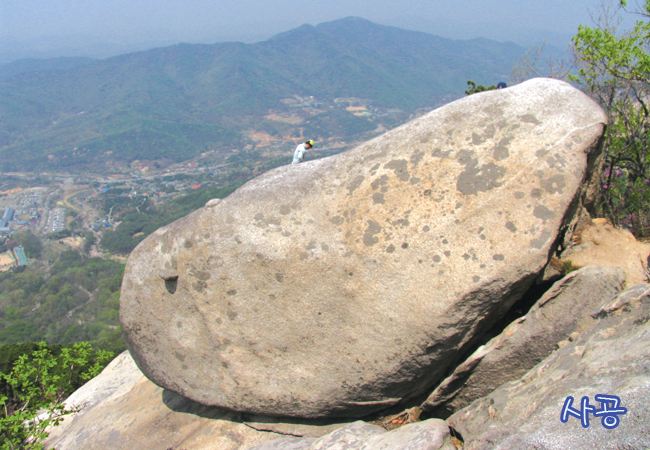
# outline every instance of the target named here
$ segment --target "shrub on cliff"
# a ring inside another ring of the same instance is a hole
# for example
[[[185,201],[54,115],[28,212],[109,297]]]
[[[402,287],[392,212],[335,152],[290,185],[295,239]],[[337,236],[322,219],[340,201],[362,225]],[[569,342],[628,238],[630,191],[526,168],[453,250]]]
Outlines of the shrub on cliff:
[[[111,352],[93,350],[88,342],[75,343],[70,347],[61,349],[59,355],[54,355],[43,341],[31,354],[22,354],[14,364],[12,370],[7,373],[0,372],[0,378],[3,383],[3,390],[0,394],[0,450],[27,449],[40,450],[44,446],[39,442],[48,436],[47,428],[58,424],[64,416],[79,410],[79,407],[65,405],[64,400],[75,389],[98,374],[109,359],[113,356]]]

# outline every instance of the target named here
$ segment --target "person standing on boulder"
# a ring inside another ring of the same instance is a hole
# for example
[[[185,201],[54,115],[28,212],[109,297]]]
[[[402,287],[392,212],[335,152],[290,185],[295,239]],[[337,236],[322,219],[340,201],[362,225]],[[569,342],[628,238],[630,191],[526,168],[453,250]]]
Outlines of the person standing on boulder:
[[[294,156],[293,159],[292,164],[297,164],[303,162],[304,158],[304,154],[305,154],[307,150],[312,148],[314,144],[314,141],[310,139],[304,143],[297,146],[294,152]]]

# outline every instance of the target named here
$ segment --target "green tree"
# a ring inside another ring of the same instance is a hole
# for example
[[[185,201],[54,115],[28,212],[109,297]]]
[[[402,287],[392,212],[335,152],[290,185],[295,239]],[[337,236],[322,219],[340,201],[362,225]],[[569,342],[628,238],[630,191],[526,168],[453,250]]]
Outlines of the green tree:
[[[622,32],[617,29],[617,18],[622,13],[628,13],[626,1],[619,1],[619,9],[606,11],[594,27],[581,26],[573,41],[579,60],[578,74],[570,78],[579,83],[605,108],[609,123],[605,139],[605,167],[602,180],[602,213],[607,216],[616,224],[628,226],[639,236],[650,234],[650,127],[650,114],[648,103],[650,96],[650,0],[646,0],[639,10],[634,11],[638,18],[633,28]]]
[[[28,230],[22,230],[15,233],[14,238],[24,249],[26,256],[30,258],[38,259],[41,255],[42,249],[42,245],[41,241],[32,231]]]
[[[56,425],[67,415],[79,410],[79,407],[65,405],[64,400],[74,389],[95,376],[102,370],[104,363],[112,358],[112,353],[104,351],[95,352],[88,342],[75,343],[72,347],[63,348],[58,356],[54,356],[45,343],[41,342],[31,355],[25,354],[20,356],[9,373],[0,373],[0,378],[6,383],[4,392],[0,394],[0,450],[28,449],[39,450],[44,447],[40,442],[48,436],[47,427]]]
[[[471,95],[475,93],[487,91],[496,89],[496,85],[492,85],[488,87],[482,85],[478,85],[474,82],[470,80],[467,81],[468,88],[465,92],[466,95]]]

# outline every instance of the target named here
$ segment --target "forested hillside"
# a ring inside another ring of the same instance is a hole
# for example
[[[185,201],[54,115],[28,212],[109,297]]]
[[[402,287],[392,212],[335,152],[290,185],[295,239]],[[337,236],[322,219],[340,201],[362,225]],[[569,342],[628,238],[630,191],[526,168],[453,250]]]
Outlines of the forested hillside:
[[[224,152],[259,144],[258,133],[271,138],[297,139],[306,134],[319,140],[349,138],[382,126],[389,128],[405,120],[419,108],[430,108],[462,95],[467,79],[491,83],[507,78],[514,61],[524,52],[518,46],[485,40],[455,41],[419,32],[378,25],[359,18],[349,18],[313,26],[306,25],[257,44],[225,43],[210,45],[178,45],[99,60],[68,60],[39,67],[34,61],[0,69],[0,171],[54,170],[98,172],[120,168],[135,160],[184,161],[208,151]],[[360,99],[366,107],[365,112],[354,114],[336,98]]]

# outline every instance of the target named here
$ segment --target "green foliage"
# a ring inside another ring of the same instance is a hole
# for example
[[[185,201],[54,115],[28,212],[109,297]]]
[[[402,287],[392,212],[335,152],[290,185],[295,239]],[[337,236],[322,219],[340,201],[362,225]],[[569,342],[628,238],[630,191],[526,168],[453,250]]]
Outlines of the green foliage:
[[[0,344],[46,340],[51,343],[65,344],[79,340],[90,340],[115,339],[114,331],[120,328],[116,313],[119,307],[119,291],[123,274],[123,264],[99,258],[88,258],[71,249],[61,253],[47,270],[38,266],[30,266],[21,273],[0,273]]]
[[[32,231],[27,229],[28,230],[21,230],[15,233],[13,237],[18,244],[24,248],[25,253],[28,258],[38,259],[41,255],[42,249],[42,244],[40,240]]]
[[[482,85],[476,85],[476,83],[468,79],[467,84],[469,87],[465,92],[466,95],[470,95],[475,93],[487,91],[496,89],[496,85],[492,85],[488,87],[486,87]]]
[[[61,349],[56,355],[42,342],[29,354],[23,354],[16,360],[11,371],[0,371],[0,379],[4,388],[0,394],[0,406],[3,410],[0,414],[0,449],[6,450],[21,449],[41,450],[43,446],[40,442],[50,434],[45,430],[50,426],[56,426],[67,415],[79,410],[77,406],[64,405],[65,398],[84,383],[98,374],[113,356],[110,352],[93,350],[89,343],[85,342],[76,343],[69,347]]]
[[[609,218],[614,224],[628,226],[638,236],[650,236],[650,113],[647,102],[650,97],[650,53],[648,45],[650,41],[650,0],[646,0],[633,29],[621,33],[608,24],[613,23],[611,16],[595,27],[581,26],[573,40],[581,65],[577,76],[573,76],[572,80],[582,84],[590,94],[596,98],[606,111],[609,123],[605,144],[605,168],[602,179],[601,213]],[[627,2],[620,2],[623,7]]]
[[[159,228],[168,224],[204,206],[211,198],[224,198],[244,183],[240,181],[224,187],[210,186],[198,189],[174,199],[158,207],[154,207],[149,201],[146,206],[124,213],[120,218],[121,222],[115,230],[109,230],[105,231],[100,242],[102,248],[114,254],[128,254],[144,239],[150,234]],[[126,209],[126,203],[120,204]],[[142,200],[136,202],[142,204]]]

